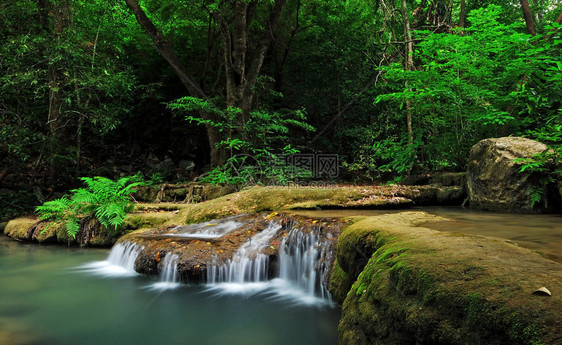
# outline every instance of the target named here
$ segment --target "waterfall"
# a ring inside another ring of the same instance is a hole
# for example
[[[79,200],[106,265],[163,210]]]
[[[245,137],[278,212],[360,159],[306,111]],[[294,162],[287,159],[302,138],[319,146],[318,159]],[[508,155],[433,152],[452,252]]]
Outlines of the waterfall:
[[[308,296],[318,296],[323,299],[332,300],[326,285],[332,262],[332,247],[331,234],[327,233],[327,238],[322,239],[319,228],[307,233],[303,232],[297,228],[293,228],[283,240],[279,252],[279,278],[302,290],[302,293]]]
[[[180,286],[180,280],[178,274],[177,265],[179,257],[175,254],[167,253],[162,261],[161,266],[162,267],[159,273],[159,281],[150,285],[151,288],[157,290],[163,290],[172,289],[176,288]]]
[[[135,261],[143,248],[134,243],[128,242],[123,243],[118,243],[113,246],[107,259],[103,261],[98,261],[78,267],[86,271],[107,277],[118,277],[122,276],[124,277],[137,275],[135,268]]]
[[[323,235],[319,227],[309,232],[304,232],[293,226],[281,243],[278,256],[278,274],[276,278],[268,280],[269,263],[267,256],[262,253],[263,248],[269,245],[269,242],[282,227],[272,222],[267,228],[253,237],[237,250],[233,258],[223,265],[212,264],[208,266],[208,289],[223,294],[239,293],[246,294],[253,294],[261,292],[271,295],[275,298],[288,299],[301,303],[315,305],[332,303],[331,297],[327,287],[328,274],[333,263],[331,233]]]
[[[234,283],[259,282],[264,281],[268,278],[267,274],[268,270],[268,257],[262,253],[263,249],[268,246],[271,239],[281,228],[281,225],[271,221],[267,228],[252,237],[237,250],[232,258],[226,264],[219,266],[215,264],[211,264],[208,269],[208,283],[212,284],[219,283]]]

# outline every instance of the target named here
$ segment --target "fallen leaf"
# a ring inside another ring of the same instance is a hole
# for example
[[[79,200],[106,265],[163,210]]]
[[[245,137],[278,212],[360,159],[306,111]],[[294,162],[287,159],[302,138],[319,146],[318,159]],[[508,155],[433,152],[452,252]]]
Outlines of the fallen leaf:
[[[548,296],[552,296],[551,292],[545,287],[542,287],[533,292],[533,294],[538,295]]]

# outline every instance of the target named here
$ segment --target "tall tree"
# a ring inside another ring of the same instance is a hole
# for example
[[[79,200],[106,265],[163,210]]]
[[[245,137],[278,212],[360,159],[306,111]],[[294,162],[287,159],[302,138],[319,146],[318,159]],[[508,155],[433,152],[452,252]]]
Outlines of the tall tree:
[[[532,36],[536,36],[536,30],[534,24],[533,17],[529,4],[528,0],[520,0],[520,2],[522,9],[525,21],[528,31]]]
[[[252,105],[256,84],[262,68],[268,49],[275,38],[275,34],[286,0],[275,0],[271,5],[263,4],[258,0],[251,1],[235,0],[236,1],[212,2],[206,5],[215,23],[219,27],[223,42],[224,69],[226,75],[224,96],[227,107],[239,108],[241,112],[237,128],[242,128],[248,118]],[[191,96],[201,98],[208,98],[203,89],[188,72],[177,56],[173,47],[167,38],[156,27],[140,6],[138,0],[125,0],[139,23],[154,42],[158,50],[174,70]],[[218,129],[210,124],[206,124],[206,128],[211,149],[211,165],[215,166],[224,162],[225,152],[217,147],[221,139]],[[213,113],[203,112],[202,116],[208,120],[213,120]],[[266,14],[260,19],[257,14],[259,9]],[[252,32],[253,27],[263,28],[256,32]]]

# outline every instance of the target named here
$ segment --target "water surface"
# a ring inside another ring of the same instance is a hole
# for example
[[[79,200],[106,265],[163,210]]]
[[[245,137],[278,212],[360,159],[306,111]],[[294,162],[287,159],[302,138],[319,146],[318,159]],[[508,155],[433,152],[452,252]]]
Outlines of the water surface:
[[[71,248],[18,243],[0,235],[0,344],[144,344],[243,345],[260,344],[282,345],[336,344],[339,309],[324,305],[320,306],[300,305],[273,298],[266,294],[246,295],[217,294],[207,290],[202,285],[183,285],[173,290],[155,291],[149,287],[159,279],[142,276],[126,277],[101,277],[78,267],[92,262],[105,260],[110,250]]]
[[[419,210],[447,218],[447,220],[422,224],[422,226],[436,230],[460,233],[471,235],[478,235],[502,238],[510,240],[522,246],[538,252],[542,255],[554,261],[562,262],[562,215],[528,214],[506,214],[472,210],[459,207],[417,207],[412,209],[400,210],[331,210],[293,211],[295,213],[311,217],[340,217],[363,216],[378,216],[384,214]]]

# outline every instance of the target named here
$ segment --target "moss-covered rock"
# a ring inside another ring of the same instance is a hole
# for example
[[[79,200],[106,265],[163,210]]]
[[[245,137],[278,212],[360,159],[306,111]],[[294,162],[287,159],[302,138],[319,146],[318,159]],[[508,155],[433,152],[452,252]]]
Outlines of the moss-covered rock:
[[[342,303],[342,317],[339,327],[340,344],[562,344],[562,265],[545,259],[533,252],[503,240],[478,236],[462,236],[421,228],[416,225],[436,217],[420,212],[403,212],[396,214],[363,218],[344,229],[338,244],[338,262],[345,274],[333,272],[331,286],[335,288],[334,297]],[[352,277],[360,271],[343,301],[340,287],[348,276]],[[540,286],[547,286],[552,292],[552,297],[533,294]],[[365,262],[364,267],[355,267]],[[367,263],[364,256],[369,256]]]
[[[546,152],[549,148],[544,144],[530,139],[515,137],[483,139],[471,148],[469,160],[467,178],[467,185],[470,201],[470,207],[494,211],[531,213],[551,211],[559,211],[560,197],[554,185],[544,186],[541,181],[545,180],[547,172],[542,172],[527,170],[522,172],[521,168],[525,163],[516,159],[531,159],[536,155]]]

